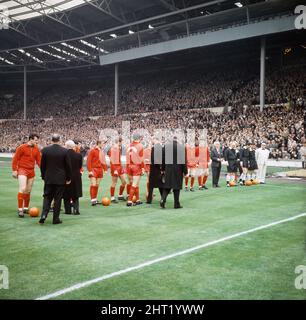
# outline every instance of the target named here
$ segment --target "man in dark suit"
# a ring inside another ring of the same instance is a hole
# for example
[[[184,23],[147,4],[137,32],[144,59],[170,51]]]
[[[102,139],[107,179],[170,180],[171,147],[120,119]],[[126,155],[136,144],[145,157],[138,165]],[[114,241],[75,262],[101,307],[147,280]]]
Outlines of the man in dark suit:
[[[63,222],[59,219],[61,204],[61,202],[65,188],[65,185],[71,183],[72,172],[70,159],[67,150],[60,145],[60,137],[57,133],[52,136],[52,144],[46,147],[42,150],[41,167],[41,176],[44,181],[44,197],[42,214],[39,223],[43,224],[49,212],[52,201],[54,199],[53,220],[53,224],[59,224]]]
[[[216,187],[220,187],[218,183],[219,183],[220,172],[221,170],[221,165],[222,157],[220,149],[220,144],[217,140],[216,142],[215,140],[214,145],[211,151],[211,156],[212,164],[211,162],[212,174],[212,184],[214,188]]]
[[[72,168],[71,183],[66,186],[63,197],[64,200],[65,214],[72,214],[71,207],[73,208],[73,215],[80,215],[79,208],[79,198],[82,197],[82,176],[81,171],[82,169],[83,159],[81,154],[76,152],[76,145],[73,140],[69,140],[65,142],[65,146],[68,151],[68,155],[70,159]]]
[[[162,172],[163,158],[162,160],[163,152],[163,148],[160,142],[156,137],[153,142],[154,144],[151,150],[151,160],[150,164],[149,181],[149,190],[148,194],[147,201],[148,204],[152,203],[153,191],[154,188],[158,188],[161,196],[162,198],[163,187],[162,176]]]
[[[178,209],[182,208],[179,201],[180,191],[182,188],[183,179],[188,173],[186,162],[186,151],[184,145],[178,143],[177,139],[175,136],[172,141],[164,146],[164,155],[163,157],[164,161],[162,169],[164,172],[164,178],[163,193],[162,198],[160,202],[160,207],[165,208],[166,199],[172,188],[173,191],[174,199],[174,208]]]

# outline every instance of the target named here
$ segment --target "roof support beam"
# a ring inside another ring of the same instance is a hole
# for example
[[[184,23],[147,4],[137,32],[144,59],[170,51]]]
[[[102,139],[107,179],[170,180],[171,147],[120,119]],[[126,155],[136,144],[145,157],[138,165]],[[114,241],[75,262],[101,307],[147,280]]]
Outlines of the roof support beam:
[[[32,3],[26,2],[19,0],[14,0],[15,2],[28,8],[35,12],[47,17],[52,20],[63,25],[79,34],[84,35],[86,33],[73,25],[71,23],[69,19],[69,14],[68,14],[64,11],[62,11],[55,7],[46,6],[44,2],[40,2]]]
[[[94,7],[100,11],[101,12],[111,17],[121,23],[124,24],[128,21],[125,20],[125,18],[122,18],[115,14],[114,13],[111,8],[111,4],[112,0],[94,0],[92,1],[88,0],[84,0],[86,3]]]

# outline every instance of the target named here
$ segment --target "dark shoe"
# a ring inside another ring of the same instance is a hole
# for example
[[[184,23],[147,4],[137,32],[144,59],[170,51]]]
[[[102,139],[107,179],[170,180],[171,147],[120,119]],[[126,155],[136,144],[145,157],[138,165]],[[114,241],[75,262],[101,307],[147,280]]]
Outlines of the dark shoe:
[[[17,213],[19,218],[24,218],[24,214],[23,211],[18,211]]]
[[[207,188],[204,184],[202,187],[202,189],[208,190],[208,186]]]
[[[118,200],[121,201],[127,201],[127,199],[123,196],[118,196]]]
[[[220,185],[217,184],[216,187],[219,188],[220,188]]]
[[[165,202],[162,200],[160,200],[160,207],[164,209],[165,207]]]
[[[53,224],[61,224],[63,222],[60,220],[55,220],[57,221],[53,221]]]
[[[142,201],[138,200],[137,200],[135,204],[136,205],[141,205],[142,203]]]
[[[115,199],[111,200],[111,203],[117,203],[119,202]]]
[[[193,187],[189,189],[191,190],[189,191],[194,192],[195,191]]]
[[[29,209],[23,209],[23,213],[25,214],[29,214]]]
[[[180,205],[176,205],[175,207],[174,205],[174,209],[179,209],[184,208]]]
[[[132,207],[133,206],[133,202],[129,202],[129,200],[126,205],[128,207]]]
[[[45,220],[46,219],[42,218],[39,220],[39,224],[43,225],[45,221]]]
[[[77,211],[72,214],[74,215],[80,215],[80,212]]]
[[[152,201],[146,201],[146,204],[152,204]]]

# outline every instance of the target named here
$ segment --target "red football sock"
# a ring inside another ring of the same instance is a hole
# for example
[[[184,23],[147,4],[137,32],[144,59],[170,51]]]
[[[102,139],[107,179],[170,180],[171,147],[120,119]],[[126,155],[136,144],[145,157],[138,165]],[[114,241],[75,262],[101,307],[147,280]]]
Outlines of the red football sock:
[[[127,193],[129,196],[131,188],[131,184],[127,184]]]
[[[24,202],[24,206],[25,208],[29,208],[30,198],[30,193],[24,193],[23,196]]]
[[[195,180],[195,178],[193,177],[191,177],[191,188],[193,188]]]
[[[204,176],[203,179],[202,185],[204,186],[206,183],[208,177],[206,176]]]
[[[198,176],[198,185],[201,186],[202,186],[202,177],[200,176]]]
[[[18,198],[18,209],[22,209],[23,207],[23,193],[19,192],[18,195],[17,200]]]
[[[94,199],[94,186],[90,186],[90,196],[91,200]]]
[[[119,194],[121,196],[123,194],[125,187],[124,185],[120,185]]]
[[[99,187],[97,186],[93,186],[94,190],[93,188],[94,191],[93,196],[94,194],[94,199],[96,199],[98,194],[98,191]]]
[[[188,177],[185,177],[185,185],[187,188],[189,179]]]
[[[139,199],[139,187],[136,187],[135,190],[136,201],[140,200]]]
[[[111,197],[114,197],[115,191],[115,187],[110,187],[110,193]]]
[[[137,189],[132,186],[130,186],[130,189],[128,201],[132,202],[132,200],[136,190]]]

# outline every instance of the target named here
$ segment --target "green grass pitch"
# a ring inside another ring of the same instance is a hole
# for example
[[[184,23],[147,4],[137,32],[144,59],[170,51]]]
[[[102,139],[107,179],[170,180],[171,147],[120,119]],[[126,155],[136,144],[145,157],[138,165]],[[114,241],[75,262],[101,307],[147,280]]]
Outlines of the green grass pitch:
[[[86,172],[83,177],[84,196],[81,201],[81,216],[62,216],[63,225],[52,225],[50,216],[44,226],[38,225],[38,218],[16,218],[16,203],[17,181],[12,178],[9,162],[3,160],[0,164],[0,264],[9,267],[9,290],[0,289],[0,299],[34,299],[91,279],[99,277],[237,233],[306,212],[305,184],[295,182],[285,183],[270,181],[265,185],[246,187],[225,188],[222,175],[222,188],[213,190],[209,179],[207,191],[182,192],[181,201],[184,209],[174,211],[172,195],[170,195],[166,210],[159,209],[157,189],[154,204],[128,208],[122,203],[104,207],[90,207],[88,194],[89,184]],[[295,289],[295,267],[302,264],[306,265],[305,252],[305,235],[306,217],[294,220],[217,244],[94,284],[57,297],[57,299],[306,299],[306,290]],[[32,197],[31,206],[42,207],[42,182],[37,171]],[[110,176],[102,180],[99,197],[109,196]],[[141,196],[144,201],[145,181],[142,177]]]

